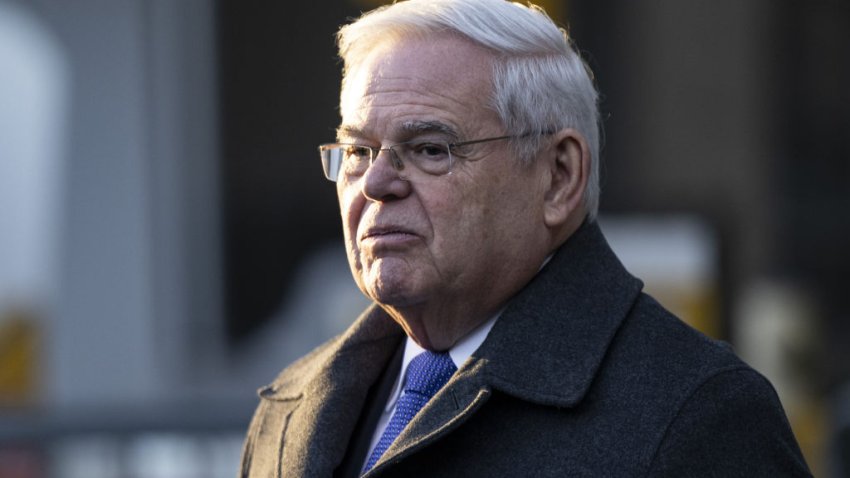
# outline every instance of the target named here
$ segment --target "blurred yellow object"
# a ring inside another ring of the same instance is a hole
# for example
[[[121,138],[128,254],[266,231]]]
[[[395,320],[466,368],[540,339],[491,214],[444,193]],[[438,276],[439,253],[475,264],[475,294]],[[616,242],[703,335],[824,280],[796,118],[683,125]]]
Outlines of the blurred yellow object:
[[[37,377],[37,361],[38,333],[37,322],[34,314],[16,308],[0,312],[0,406],[21,406],[31,404],[35,396]]]
[[[654,283],[647,281],[645,290],[666,308],[692,327],[713,338],[718,339],[723,339],[723,332],[720,321],[720,304],[719,293],[711,285],[701,284],[686,284]]]

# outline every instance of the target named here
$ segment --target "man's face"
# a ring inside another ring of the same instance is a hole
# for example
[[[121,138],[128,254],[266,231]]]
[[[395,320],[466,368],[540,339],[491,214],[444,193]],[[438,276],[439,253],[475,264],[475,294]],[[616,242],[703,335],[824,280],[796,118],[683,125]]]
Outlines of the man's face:
[[[363,176],[338,179],[338,191],[348,257],[355,280],[362,291],[373,300],[398,312],[394,316],[414,339],[429,348],[443,348],[488,318],[537,271],[546,252],[542,232],[542,182],[539,164],[521,165],[505,140],[464,147],[464,157],[455,159],[451,174],[439,176],[408,172],[409,180],[402,179],[391,163],[388,150],[381,153]],[[377,48],[365,63],[350,72],[341,103],[342,124],[338,141],[385,148],[404,141],[438,137],[448,142],[481,139],[507,134],[495,112],[490,109],[492,58],[489,52],[455,36],[406,41]]]

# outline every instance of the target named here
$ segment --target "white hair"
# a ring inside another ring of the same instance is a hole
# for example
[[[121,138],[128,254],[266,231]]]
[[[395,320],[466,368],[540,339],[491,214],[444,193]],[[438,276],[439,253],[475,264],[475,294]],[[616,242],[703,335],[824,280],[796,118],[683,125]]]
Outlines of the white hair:
[[[540,7],[498,0],[409,0],[381,7],[365,14],[354,22],[341,28],[337,35],[339,54],[344,63],[342,92],[345,92],[347,74],[363,61],[376,44],[414,36],[419,37],[444,33],[459,34],[493,51],[498,59],[494,64],[492,107],[499,116],[508,134],[522,137],[512,142],[520,159],[527,161],[534,157],[545,140],[545,134],[565,128],[573,128],[583,135],[589,145],[591,167],[583,202],[591,219],[597,215],[599,195],[599,132],[598,94],[592,79],[592,74],[575,49],[566,31],[558,27]]]

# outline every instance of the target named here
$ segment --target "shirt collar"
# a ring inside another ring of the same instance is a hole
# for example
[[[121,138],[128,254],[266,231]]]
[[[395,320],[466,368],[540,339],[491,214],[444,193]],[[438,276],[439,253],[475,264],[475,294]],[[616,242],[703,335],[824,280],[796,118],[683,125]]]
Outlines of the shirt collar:
[[[487,321],[479,326],[459,341],[452,347],[448,351],[453,363],[459,369],[480,346],[484,341],[501,313],[501,310]],[[393,389],[386,406],[385,412],[389,413],[395,406],[401,394],[403,378],[412,359],[426,350],[408,336],[406,339],[402,367],[394,385]]]

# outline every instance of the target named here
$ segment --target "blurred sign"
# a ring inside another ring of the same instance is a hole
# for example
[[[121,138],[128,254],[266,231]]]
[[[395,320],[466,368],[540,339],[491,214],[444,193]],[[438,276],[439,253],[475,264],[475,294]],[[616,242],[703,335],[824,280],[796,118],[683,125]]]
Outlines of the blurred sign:
[[[712,337],[721,338],[719,275],[720,264],[718,239],[710,226],[698,218],[685,216],[664,217],[638,216],[634,217],[605,217],[600,219],[600,224],[612,248],[630,272],[644,281],[646,291],[677,316],[693,327]]]

